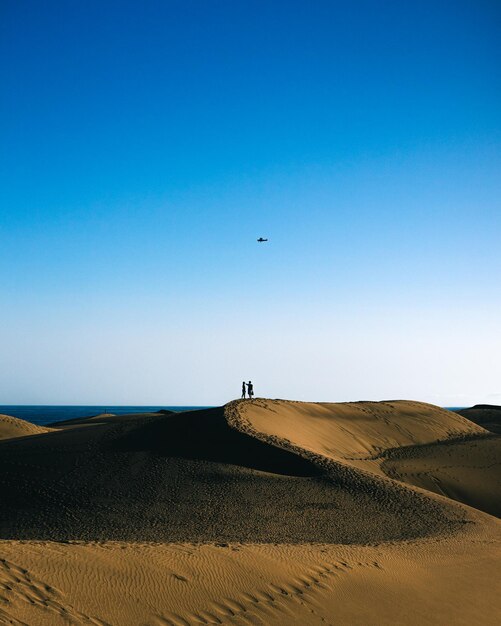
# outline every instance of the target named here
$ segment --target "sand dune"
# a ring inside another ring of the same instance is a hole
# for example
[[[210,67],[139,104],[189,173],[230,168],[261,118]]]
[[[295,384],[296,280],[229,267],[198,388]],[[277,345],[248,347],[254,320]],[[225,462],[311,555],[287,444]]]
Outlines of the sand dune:
[[[389,452],[380,459],[382,469],[386,475],[448,497],[499,517],[501,516],[501,436],[479,437],[398,449]]]
[[[260,400],[249,404],[229,404],[227,411],[235,426],[260,438],[306,455],[319,455],[336,462],[333,471],[348,467],[361,469],[380,476],[387,476],[450,498],[495,515],[501,515],[501,439],[478,425],[455,413],[424,403],[406,401],[323,404]]]
[[[501,406],[493,405],[476,405],[473,407],[460,410],[456,412],[461,415],[484,428],[492,433],[501,434]]]
[[[498,586],[500,547],[487,530],[473,535],[470,528],[462,538],[362,546],[314,545],[193,544],[0,542],[0,598],[0,623],[36,626],[103,625],[199,626],[204,624],[279,626],[304,626],[390,624],[421,626],[425,624],[496,625],[501,607]]]
[[[252,432],[289,441],[303,449],[318,453],[334,459],[362,459],[371,458],[387,450],[404,446],[423,444],[466,436],[487,434],[484,429],[455,413],[426,403],[406,401],[335,403],[309,403],[259,399],[249,403],[230,403],[227,410],[231,414],[232,410],[237,416],[236,424],[248,425]]]
[[[38,426],[27,421],[6,415],[0,414],[0,440],[11,439],[50,432],[50,428]]]
[[[184,625],[207,624],[313,625],[318,624],[496,624],[501,605],[496,587],[501,523],[494,517],[462,503],[497,512],[491,504],[496,501],[498,438],[465,418],[430,405],[412,402],[320,404],[257,400],[252,402],[236,401],[222,408],[179,414],[102,415],[58,424],[58,430],[0,442],[0,624]]]
[[[440,507],[410,490],[372,480],[370,476],[348,476],[346,480],[334,479],[324,468],[294,452],[284,450],[229,426],[223,408],[167,416],[155,414],[131,415],[120,418],[91,419],[65,423],[60,430],[40,437],[4,442],[0,457],[0,479],[5,502],[0,513],[0,536],[4,538],[46,540],[192,541],[280,542],[297,543],[316,541],[348,544],[421,537],[442,529],[445,533],[462,523],[462,511]]]

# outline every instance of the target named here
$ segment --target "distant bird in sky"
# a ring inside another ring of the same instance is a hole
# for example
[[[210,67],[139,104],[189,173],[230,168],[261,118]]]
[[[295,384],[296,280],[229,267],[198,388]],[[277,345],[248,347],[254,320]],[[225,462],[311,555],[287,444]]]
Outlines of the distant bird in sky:
[[[257,239],[257,242],[262,243],[262,242],[266,242],[269,240],[261,237]]]

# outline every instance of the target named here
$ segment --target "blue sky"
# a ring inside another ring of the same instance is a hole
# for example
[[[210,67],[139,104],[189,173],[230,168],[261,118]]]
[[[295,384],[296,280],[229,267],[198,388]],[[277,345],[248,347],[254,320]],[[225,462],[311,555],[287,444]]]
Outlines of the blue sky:
[[[500,277],[501,175],[500,4],[494,1],[370,2],[151,1],[21,2],[5,0],[0,9],[1,136],[0,243],[1,321],[0,330],[0,403],[217,404],[236,395],[242,379],[254,379],[257,395],[315,400],[414,398],[445,405],[501,401],[501,312]],[[271,240],[264,246],[255,241],[261,234]]]

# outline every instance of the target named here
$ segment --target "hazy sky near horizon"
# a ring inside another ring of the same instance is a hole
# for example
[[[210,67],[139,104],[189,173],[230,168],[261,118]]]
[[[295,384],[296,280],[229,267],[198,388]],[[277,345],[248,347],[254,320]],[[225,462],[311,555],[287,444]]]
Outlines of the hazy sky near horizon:
[[[0,173],[0,404],[220,404],[239,394],[241,381],[252,379],[258,396],[330,401],[408,398],[454,407],[480,402],[501,404],[501,79],[501,5],[495,1],[402,1],[144,0],[30,1],[4,0],[0,7]]]

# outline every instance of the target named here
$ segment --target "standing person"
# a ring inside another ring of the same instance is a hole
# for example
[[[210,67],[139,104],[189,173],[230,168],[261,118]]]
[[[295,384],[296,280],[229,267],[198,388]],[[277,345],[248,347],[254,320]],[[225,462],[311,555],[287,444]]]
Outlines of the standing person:
[[[254,392],[253,389],[253,385],[251,381],[249,381],[247,385],[247,391],[249,399],[253,399]]]
[[[245,381],[243,382],[242,383],[242,393],[241,398],[244,399],[246,398],[246,385]]]

